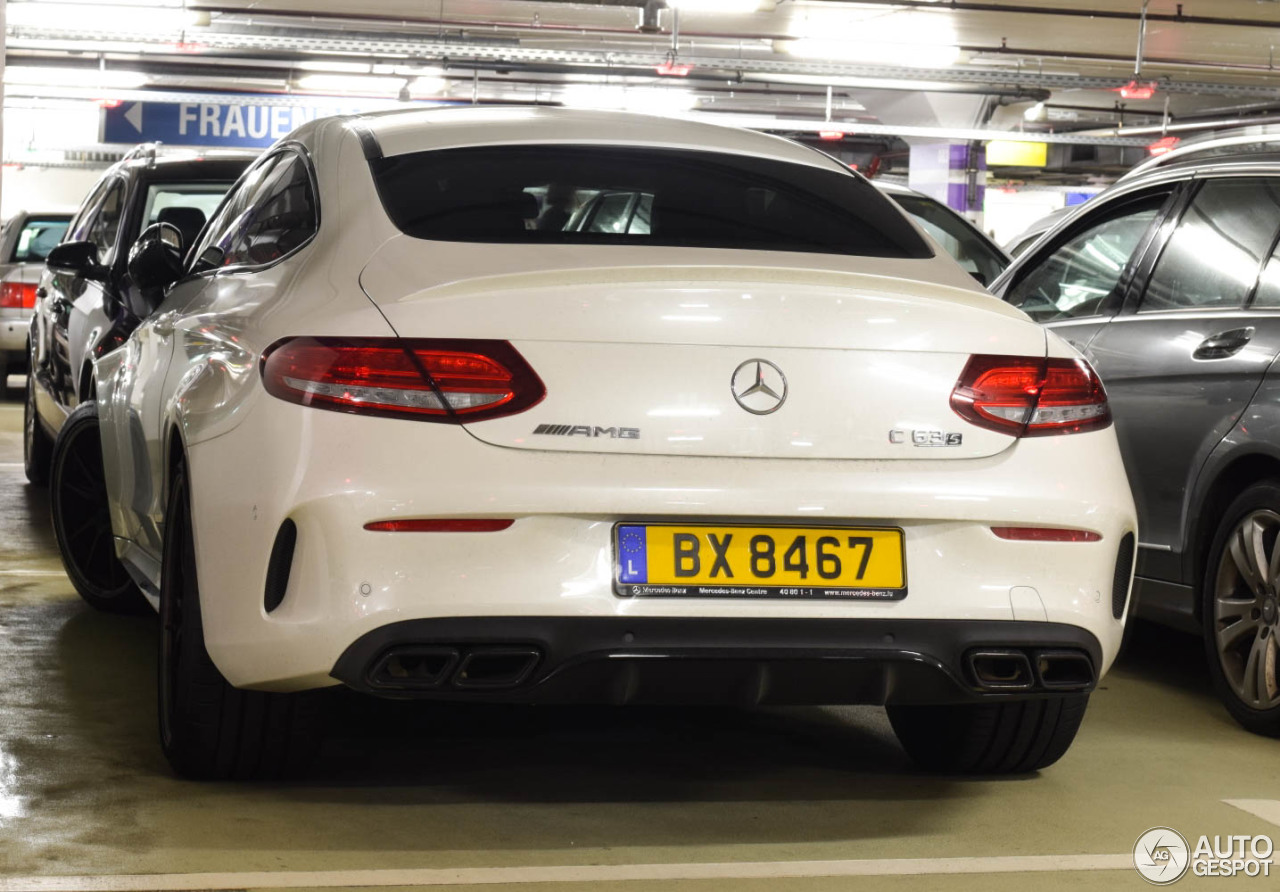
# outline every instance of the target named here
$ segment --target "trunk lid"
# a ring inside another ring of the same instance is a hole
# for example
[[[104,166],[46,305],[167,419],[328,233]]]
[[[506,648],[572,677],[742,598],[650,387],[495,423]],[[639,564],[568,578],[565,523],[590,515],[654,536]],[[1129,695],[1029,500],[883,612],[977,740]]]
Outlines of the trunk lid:
[[[396,246],[395,238],[365,267],[361,284],[400,336],[510,340],[547,386],[545,399],[522,414],[467,424],[469,432],[486,443],[511,448],[582,452],[810,459],[954,459],[992,456],[1011,446],[1013,437],[970,425],[950,408],[950,394],[971,353],[1044,356],[1044,332],[1015,310],[985,293],[901,277],[905,261],[857,261],[877,272],[847,272],[742,264],[749,252],[723,252],[739,262],[708,266],[706,250],[693,252],[702,264],[551,268],[459,279],[415,288],[406,250],[426,256],[424,242]],[[486,268],[478,253],[471,269]]]

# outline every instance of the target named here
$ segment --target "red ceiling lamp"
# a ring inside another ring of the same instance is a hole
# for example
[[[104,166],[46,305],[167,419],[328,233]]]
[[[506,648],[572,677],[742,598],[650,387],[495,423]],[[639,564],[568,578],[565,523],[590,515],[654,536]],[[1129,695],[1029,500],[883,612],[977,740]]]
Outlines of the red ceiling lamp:
[[[117,108],[123,104],[123,100],[110,98],[99,98],[92,101],[99,107],[105,109],[112,109]]]
[[[1122,98],[1132,100],[1147,100],[1152,98],[1157,91],[1158,84],[1154,82],[1140,82],[1136,80],[1132,80],[1121,87],[1112,88],[1113,92],[1118,92]]]
[[[660,75],[666,76],[687,77],[694,67],[693,64],[681,63],[668,59],[655,67],[655,71]]]
[[[845,136],[845,132],[842,130],[822,130],[818,131],[818,135],[821,140],[828,141],[837,141],[842,140]]]
[[[1180,141],[1179,137],[1173,136],[1166,136],[1146,146],[1150,156],[1159,156],[1164,155],[1172,151],[1176,148]]]

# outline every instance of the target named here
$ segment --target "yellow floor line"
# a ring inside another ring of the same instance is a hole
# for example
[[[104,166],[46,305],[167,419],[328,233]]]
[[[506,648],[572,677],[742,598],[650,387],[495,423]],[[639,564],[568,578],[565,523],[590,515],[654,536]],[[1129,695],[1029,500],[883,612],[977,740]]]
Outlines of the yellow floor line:
[[[146,892],[272,888],[477,885],[637,881],[800,878],[1121,870],[1134,870],[1131,854],[1111,855],[1068,855],[852,860],[510,867],[496,868],[393,869],[88,876],[36,876],[0,878],[0,892]]]

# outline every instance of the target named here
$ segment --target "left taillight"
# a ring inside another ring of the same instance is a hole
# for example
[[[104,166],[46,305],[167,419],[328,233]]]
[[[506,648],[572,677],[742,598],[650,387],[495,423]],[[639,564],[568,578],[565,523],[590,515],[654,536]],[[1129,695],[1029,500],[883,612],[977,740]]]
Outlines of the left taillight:
[[[37,285],[33,283],[15,282],[2,282],[0,286],[0,308],[13,309],[33,309],[36,301]]]
[[[546,392],[542,381],[509,342],[486,340],[300,337],[280,340],[263,353],[262,374],[265,389],[277,398],[312,407],[353,413],[447,423],[459,423],[491,419],[524,411],[542,400]]]
[[[1105,389],[1093,368],[1081,359],[1024,357],[996,355],[975,355],[970,357],[951,395],[951,406],[958,414],[977,426],[1019,437],[1086,432],[1107,427],[1112,421]]]

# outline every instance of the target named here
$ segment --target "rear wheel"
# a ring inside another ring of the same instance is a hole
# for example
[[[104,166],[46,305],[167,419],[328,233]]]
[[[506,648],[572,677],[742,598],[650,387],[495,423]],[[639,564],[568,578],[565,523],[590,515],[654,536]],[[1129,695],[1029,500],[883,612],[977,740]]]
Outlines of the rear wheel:
[[[1276,637],[1280,629],[1280,481],[1265,481],[1248,488],[1227,507],[1210,550],[1202,590],[1202,618],[1210,672],[1216,691],[1231,715],[1249,731],[1280,738],[1280,644]]]
[[[62,428],[53,450],[50,478],[50,503],[54,530],[65,569],[75,589],[87,603],[100,610],[119,613],[137,613],[149,609],[146,600],[116,555],[107,495],[96,404],[84,404],[71,414]]]
[[[318,742],[318,693],[277,693],[241,690],[229,685],[205,649],[186,471],[179,467],[172,481],[166,516],[160,617],[161,627],[158,668],[158,710],[161,747],[174,769],[183,776],[202,779],[274,778],[299,773],[309,762]]]
[[[24,407],[24,468],[28,481],[37,485],[44,485],[48,479],[53,443],[40,423],[35,403],[35,375],[29,372],[27,377],[26,392]]]
[[[896,735],[911,757],[924,768],[938,772],[987,774],[1025,773],[1047,767],[1063,756],[1073,741],[1082,721],[1088,701],[1088,694],[1071,694],[1054,697],[988,704],[936,705],[890,705],[887,710]]]

